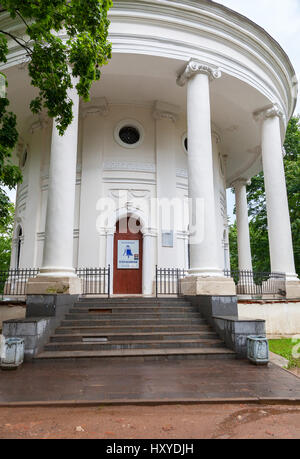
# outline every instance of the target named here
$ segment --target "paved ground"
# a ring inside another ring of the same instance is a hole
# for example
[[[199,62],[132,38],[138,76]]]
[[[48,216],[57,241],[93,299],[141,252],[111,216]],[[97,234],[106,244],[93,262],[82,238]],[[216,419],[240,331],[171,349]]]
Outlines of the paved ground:
[[[300,407],[282,406],[247,405],[243,404],[233,405],[204,405],[140,406],[103,406],[79,408],[0,408],[0,439],[65,438],[106,438],[113,442],[117,439],[196,439],[202,438],[231,439],[257,438],[262,439],[300,439]]]
[[[117,402],[131,403],[138,402],[187,402],[238,401],[249,402],[271,400],[300,400],[300,379],[288,372],[271,363],[268,367],[257,367],[245,361],[235,360],[188,360],[159,362],[132,362],[126,360],[112,363],[98,359],[75,359],[77,360],[39,361],[25,364],[16,371],[0,371],[0,405],[16,402],[81,402],[94,403]]]

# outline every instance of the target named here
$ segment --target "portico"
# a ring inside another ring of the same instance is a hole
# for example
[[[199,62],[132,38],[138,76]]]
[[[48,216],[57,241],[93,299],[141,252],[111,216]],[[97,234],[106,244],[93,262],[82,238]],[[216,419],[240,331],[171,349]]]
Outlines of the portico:
[[[147,1],[132,8],[138,12],[140,21],[128,14],[128,2],[120,0],[110,13],[111,24],[110,36],[113,46],[113,58],[103,70],[101,80],[93,86],[90,103],[84,104],[79,101],[75,90],[71,91],[74,119],[63,137],[59,136],[55,126],[45,117],[33,119],[27,109],[32,90],[27,74],[21,69],[22,55],[13,53],[3,70],[9,75],[12,107],[18,116],[22,138],[19,154],[24,180],[18,191],[12,267],[40,267],[40,274],[28,283],[28,293],[41,294],[53,293],[76,294],[81,293],[81,283],[74,270],[83,267],[116,267],[114,241],[119,217],[132,216],[143,223],[141,230],[143,257],[140,264],[143,295],[154,295],[155,266],[188,270],[188,275],[182,282],[182,293],[190,295],[235,295],[235,285],[231,279],[224,276],[224,269],[228,268],[226,189],[234,185],[236,193],[239,259],[239,270],[252,270],[246,194],[246,183],[264,168],[272,271],[287,274],[287,297],[300,297],[300,284],[295,271],[288,206],[282,157],[282,148],[287,122],[294,110],[297,94],[297,82],[294,70],[284,51],[260,27],[243,17],[215,3],[190,1],[183,5],[175,0],[162,7]],[[161,218],[160,206],[163,200],[172,208],[174,199],[178,203],[181,214],[170,224]],[[178,16],[176,20],[169,12],[175,5]],[[23,240],[18,245],[20,228]],[[112,292],[115,278],[112,274]]]

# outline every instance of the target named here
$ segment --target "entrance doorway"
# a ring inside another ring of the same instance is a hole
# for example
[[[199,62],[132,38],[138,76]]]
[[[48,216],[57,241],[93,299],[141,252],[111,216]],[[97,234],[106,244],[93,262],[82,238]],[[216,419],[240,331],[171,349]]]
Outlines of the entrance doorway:
[[[141,232],[131,232],[132,227],[139,228],[140,224],[139,221],[128,217],[127,219],[117,222],[116,231],[114,238],[114,267],[113,288],[114,294],[142,294],[142,276],[143,254],[143,236]]]

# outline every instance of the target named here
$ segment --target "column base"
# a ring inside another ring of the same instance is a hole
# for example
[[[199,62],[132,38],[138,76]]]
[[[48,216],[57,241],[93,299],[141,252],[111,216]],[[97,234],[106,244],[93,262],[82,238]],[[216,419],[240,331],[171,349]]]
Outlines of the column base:
[[[289,299],[300,299],[300,280],[287,280],[286,283],[286,298]]]
[[[26,295],[36,295],[57,294],[76,295],[82,293],[82,280],[77,277],[55,277],[37,276],[36,278],[32,278],[28,280],[26,291]]]
[[[193,276],[189,276],[181,280],[181,293],[186,296],[196,296],[200,295],[207,296],[236,296],[236,287],[234,282],[232,278],[220,277],[209,277]]]

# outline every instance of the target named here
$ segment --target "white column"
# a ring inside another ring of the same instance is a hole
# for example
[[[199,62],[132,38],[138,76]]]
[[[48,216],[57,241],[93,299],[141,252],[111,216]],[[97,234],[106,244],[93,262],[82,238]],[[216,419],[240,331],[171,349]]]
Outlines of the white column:
[[[246,190],[247,180],[243,179],[239,179],[232,184],[235,190],[236,204],[237,235],[238,239],[238,250],[239,270],[243,271],[245,270],[252,271],[252,262],[250,240],[248,213],[247,195]]]
[[[110,228],[112,229],[107,230],[106,243],[106,263],[108,267],[110,264],[110,290],[112,294],[113,292],[113,287],[114,267],[114,240],[115,228]]]
[[[298,279],[295,268],[291,229],[284,168],[280,124],[280,120],[283,116],[283,113],[277,104],[258,111],[254,114],[256,120],[261,120],[262,124],[262,155],[265,186],[269,242],[270,248],[271,272],[281,272],[286,274],[288,280],[293,281]]]
[[[181,87],[187,82],[187,107],[188,129],[188,160],[189,182],[190,214],[190,230],[191,234],[190,241],[190,258],[191,266],[189,274],[203,276],[223,276],[223,272],[220,268],[216,227],[215,197],[213,175],[213,161],[211,127],[210,88],[210,80],[221,77],[221,72],[191,59],[183,73],[178,79],[178,83]]]
[[[143,285],[142,292],[143,290],[143,295],[150,296],[153,294],[154,270],[153,253],[154,255],[154,238],[157,236],[146,230],[148,232],[143,232],[143,278],[142,283],[143,281]]]
[[[41,276],[54,277],[75,277],[73,265],[73,237],[74,217],[75,195],[76,171],[77,155],[78,131],[79,98],[74,84],[74,88],[68,93],[73,102],[73,120],[63,136],[60,136],[54,121],[53,126],[51,150],[48,193],[48,198],[45,233],[45,241]]]

